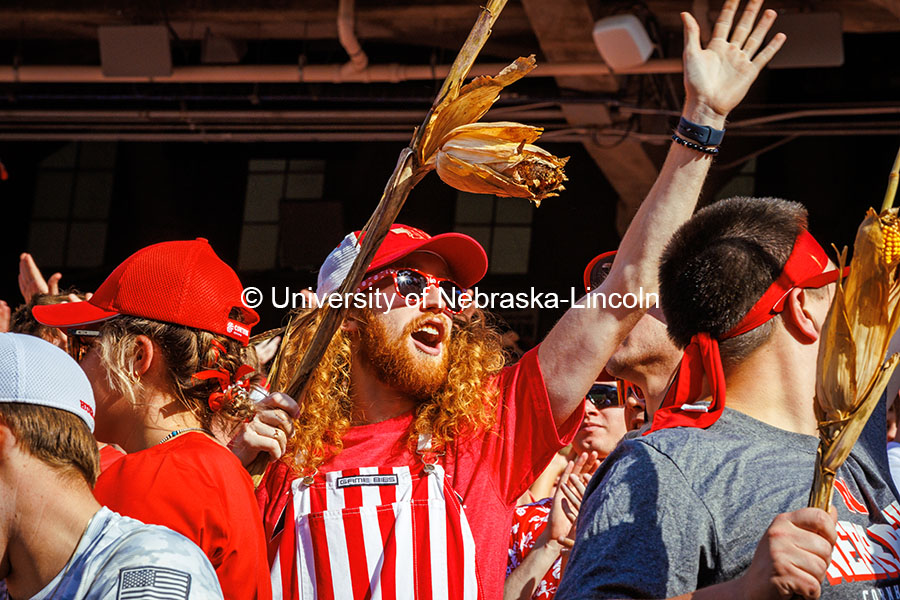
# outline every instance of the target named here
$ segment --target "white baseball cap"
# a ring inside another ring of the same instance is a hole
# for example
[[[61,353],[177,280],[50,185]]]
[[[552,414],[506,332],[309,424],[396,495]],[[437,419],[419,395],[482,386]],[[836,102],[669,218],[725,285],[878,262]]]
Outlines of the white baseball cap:
[[[61,409],[75,414],[84,421],[93,433],[94,427],[95,403],[90,382],[80,366],[64,351],[50,343],[34,336],[14,333],[0,333],[0,402],[33,404]]]

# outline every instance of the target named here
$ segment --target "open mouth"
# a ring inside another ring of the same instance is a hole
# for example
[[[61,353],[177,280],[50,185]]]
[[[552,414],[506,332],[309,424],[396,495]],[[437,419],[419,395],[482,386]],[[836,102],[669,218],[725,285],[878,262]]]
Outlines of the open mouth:
[[[429,320],[419,325],[411,334],[415,346],[421,351],[430,355],[438,355],[441,353],[445,332],[445,326],[441,321]]]

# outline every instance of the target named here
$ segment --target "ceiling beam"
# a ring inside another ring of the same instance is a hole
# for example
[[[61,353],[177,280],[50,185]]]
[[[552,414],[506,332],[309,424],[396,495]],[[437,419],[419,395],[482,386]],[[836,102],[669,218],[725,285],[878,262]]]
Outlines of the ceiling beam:
[[[900,0],[816,0],[813,4],[815,12],[837,12],[841,14],[843,32],[848,33],[861,33],[894,32],[900,31]],[[662,28],[669,31],[680,31],[682,27],[679,15],[681,11],[692,8],[692,4],[682,0],[647,0],[647,5],[651,12],[657,17]],[[800,12],[803,5],[795,0],[766,0],[765,6],[780,12]],[[721,0],[711,0],[708,2],[710,22],[715,22],[721,4]]]
[[[887,10],[897,18],[898,23],[900,23],[900,0],[870,0],[875,4]]]
[[[226,4],[220,7],[200,1],[187,3],[170,3],[166,16],[169,23],[181,39],[202,39],[208,27],[215,34],[236,39],[337,39],[337,2],[306,2],[287,7],[264,2]],[[403,41],[430,40],[432,46],[443,38],[450,38],[449,42],[457,46],[464,40],[481,9],[478,2],[454,3],[446,2],[441,4],[375,5],[360,3],[355,8],[355,30],[360,39]],[[29,2],[14,8],[0,7],[0,35],[7,38],[38,38],[49,35],[76,38],[95,38],[97,26],[160,23],[166,22],[158,10],[143,9],[127,12],[110,10],[102,3],[80,2],[50,7],[45,3]],[[530,29],[530,25],[520,5],[510,3],[493,29],[493,38],[517,35]],[[152,8],[158,3],[145,3]]]
[[[598,52],[593,42],[591,31],[594,20],[586,0],[523,0],[522,3],[547,61],[586,61],[598,59]],[[639,142],[625,139],[612,148],[603,146],[592,140],[587,140],[582,143],[619,196],[616,217],[616,229],[622,235],[657,177],[657,169]],[[563,105],[563,114],[572,127],[603,127],[612,124],[612,118],[604,105]],[[606,94],[618,91],[616,78],[608,76],[563,76],[555,78],[560,87],[589,93]]]

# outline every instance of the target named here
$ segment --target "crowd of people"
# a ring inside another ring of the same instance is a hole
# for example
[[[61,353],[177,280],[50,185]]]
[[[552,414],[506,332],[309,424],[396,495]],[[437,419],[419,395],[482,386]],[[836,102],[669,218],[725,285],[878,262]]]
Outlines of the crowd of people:
[[[286,388],[324,313],[314,305],[295,311],[281,341],[277,370],[266,370],[276,338],[255,346],[250,335],[259,315],[243,304],[239,278],[204,239],[166,242],[140,249],[118,266],[94,293],[60,292],[58,273],[45,280],[29,254],[19,260],[23,307],[1,305],[0,398],[0,599],[275,599],[780,598],[900,599],[900,501],[889,471],[887,445],[896,435],[894,383],[835,479],[836,496],[830,512],[806,507],[818,440],[813,404],[819,339],[840,272],[807,229],[806,210],[797,203],[771,198],[731,198],[694,211],[728,116],[786,39],[781,33],[767,38],[777,15],[758,0],[726,0],[707,44],[691,14],[683,12],[685,106],[664,166],[616,251],[601,254],[584,272],[588,295],[660,291],[660,307],[569,309],[540,344],[511,363],[489,314],[449,301],[464,296],[488,271],[486,251],[470,236],[393,225],[374,257],[358,292],[385,298],[384,306],[350,309],[298,399],[274,391]],[[316,294],[321,300],[339,288],[359,252],[361,232],[352,232],[321,263]],[[269,461],[260,481],[247,472],[263,456]]]

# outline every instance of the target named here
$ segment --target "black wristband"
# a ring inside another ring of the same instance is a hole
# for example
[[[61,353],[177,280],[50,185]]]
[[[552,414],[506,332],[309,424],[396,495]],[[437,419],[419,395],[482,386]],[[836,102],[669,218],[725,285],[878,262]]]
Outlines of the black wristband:
[[[710,155],[717,155],[719,152],[719,148],[715,146],[709,147],[704,146],[685,140],[674,133],[672,136],[672,140],[683,146],[702,153]]]
[[[707,126],[697,124],[687,120],[681,116],[676,130],[679,135],[689,140],[691,140],[703,146],[718,146],[722,141],[725,131],[724,129],[720,130]]]

